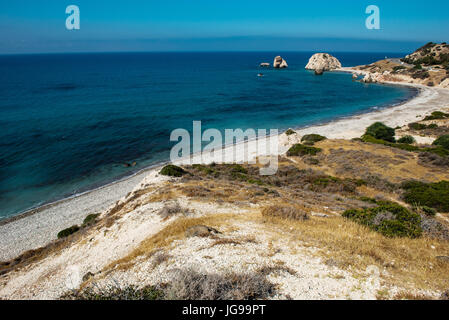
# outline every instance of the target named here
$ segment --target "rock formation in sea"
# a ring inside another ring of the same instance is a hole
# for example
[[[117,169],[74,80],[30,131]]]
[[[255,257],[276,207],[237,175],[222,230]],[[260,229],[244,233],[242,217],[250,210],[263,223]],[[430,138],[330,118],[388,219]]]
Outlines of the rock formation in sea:
[[[270,65],[270,63],[262,63],[261,62],[260,67],[269,67]]]
[[[324,71],[323,69],[316,69],[315,71],[315,75],[323,75]]]
[[[287,62],[280,56],[276,56],[274,60],[273,65],[274,68],[287,68],[288,66]]]
[[[316,54],[315,54],[310,58],[308,63],[305,68],[309,70],[313,70],[317,71],[322,70],[323,72],[326,71],[334,70],[342,67],[342,66],[339,60],[331,55],[327,53],[318,53]]]

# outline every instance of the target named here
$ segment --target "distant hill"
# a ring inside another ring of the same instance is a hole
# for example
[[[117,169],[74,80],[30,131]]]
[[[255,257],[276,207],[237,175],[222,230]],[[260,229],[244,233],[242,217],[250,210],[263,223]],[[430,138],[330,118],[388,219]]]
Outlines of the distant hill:
[[[402,82],[419,84],[429,86],[433,86],[445,88],[449,88],[449,45],[445,43],[438,44],[430,42],[425,45],[414,52],[401,59],[389,59],[383,60],[367,65],[355,67],[352,69],[364,72],[365,75],[364,82]]]
[[[400,60],[406,63],[417,65],[432,66],[440,66],[445,69],[449,71],[449,45],[445,43],[438,44],[430,42],[424,46],[418,49],[413,53]]]

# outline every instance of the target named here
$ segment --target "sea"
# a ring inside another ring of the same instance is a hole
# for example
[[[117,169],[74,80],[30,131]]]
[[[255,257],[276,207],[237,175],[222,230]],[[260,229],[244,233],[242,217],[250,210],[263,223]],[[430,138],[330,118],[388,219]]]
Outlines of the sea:
[[[135,173],[140,170],[169,160],[170,150],[176,142],[170,142],[170,134],[175,129],[181,128],[192,131],[192,121],[202,121],[202,129],[279,129],[298,128],[326,122],[398,104],[416,95],[416,90],[400,86],[361,83],[352,81],[350,74],[329,72],[319,77],[304,68],[313,52],[163,52],[157,53],[109,53],[0,55],[0,219],[11,217],[33,208],[96,188]],[[339,53],[332,53],[346,66],[366,64],[388,57],[402,57],[403,53]],[[276,70],[258,66],[263,62],[272,63],[276,55],[281,55],[288,63],[289,69]]]

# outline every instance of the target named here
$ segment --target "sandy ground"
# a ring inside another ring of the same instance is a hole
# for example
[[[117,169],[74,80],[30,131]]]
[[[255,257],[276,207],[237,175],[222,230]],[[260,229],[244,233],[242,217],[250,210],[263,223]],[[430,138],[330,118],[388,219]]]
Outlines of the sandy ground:
[[[40,247],[54,239],[59,231],[72,225],[81,223],[84,218],[90,213],[101,212],[107,209],[131,191],[146,183],[144,178],[151,176],[161,168],[154,168],[113,184],[97,189],[74,198],[65,200],[39,209],[34,213],[8,223],[0,225],[0,261],[12,258],[24,251]],[[449,89],[431,88],[419,85],[403,84],[415,87],[420,89],[420,94],[413,99],[401,105],[343,119],[317,126],[313,126],[297,130],[300,136],[310,133],[318,133],[333,139],[349,139],[361,136],[366,128],[374,122],[381,121],[392,127],[401,126],[414,121],[423,116],[433,111],[449,108]],[[293,141],[282,134],[279,138],[279,154],[287,152],[288,146],[298,141]],[[251,156],[256,156],[255,144],[250,142],[245,146]],[[202,160],[208,162],[207,158]]]

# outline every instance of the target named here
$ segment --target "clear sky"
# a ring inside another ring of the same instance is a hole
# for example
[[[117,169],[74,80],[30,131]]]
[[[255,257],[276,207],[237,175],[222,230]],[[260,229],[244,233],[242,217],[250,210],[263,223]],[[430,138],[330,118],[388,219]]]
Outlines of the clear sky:
[[[449,41],[449,0],[418,1],[414,0],[325,0],[313,1],[291,0],[270,1],[266,0],[154,0],[0,0],[0,53],[68,52],[113,51],[196,51],[263,50],[276,51],[284,50],[313,51],[317,50],[338,51],[413,51],[418,46],[430,41],[438,42]],[[69,31],[65,28],[66,6],[76,4],[81,10],[81,29]],[[365,26],[366,15],[365,10],[368,5],[376,5],[380,8],[381,30],[368,30]]]

